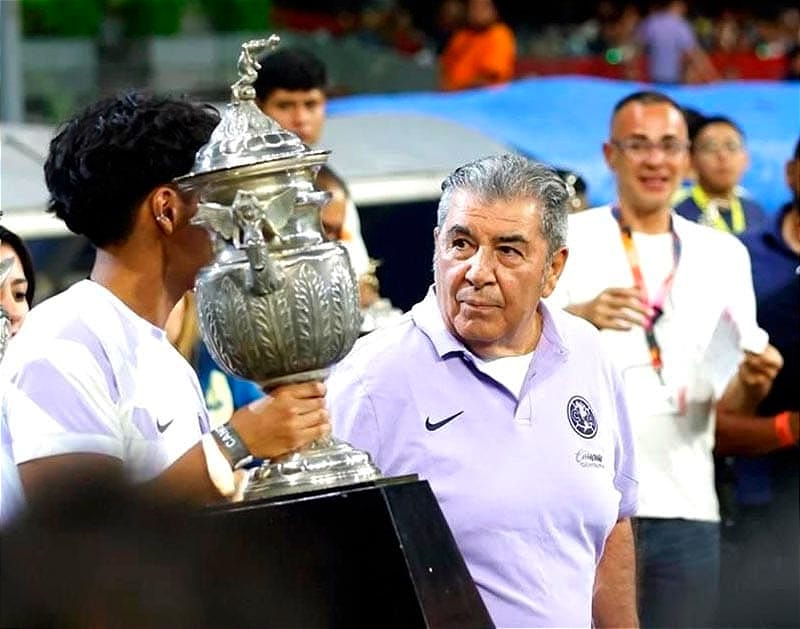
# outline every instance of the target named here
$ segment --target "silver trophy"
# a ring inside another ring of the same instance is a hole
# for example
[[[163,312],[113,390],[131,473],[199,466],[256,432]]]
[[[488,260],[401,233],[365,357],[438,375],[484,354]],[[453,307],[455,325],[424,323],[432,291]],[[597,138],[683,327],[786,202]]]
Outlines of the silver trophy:
[[[197,154],[192,172],[175,180],[182,190],[199,193],[200,199],[194,222],[207,228],[212,236],[216,258],[198,274],[195,289],[202,337],[215,361],[229,373],[257,382],[266,392],[281,384],[324,379],[332,366],[349,352],[358,336],[361,323],[358,286],[346,251],[340,244],[323,240],[319,216],[320,207],[329,201],[331,194],[314,189],[315,176],[328,157],[329,151],[311,149],[260,111],[254,101],[258,54],[279,44],[278,36],[244,42],[238,64],[239,78],[232,86],[232,97],[209,141]],[[382,477],[368,454],[330,437],[292,454],[266,462],[252,471],[244,498],[252,499],[367,481]]]

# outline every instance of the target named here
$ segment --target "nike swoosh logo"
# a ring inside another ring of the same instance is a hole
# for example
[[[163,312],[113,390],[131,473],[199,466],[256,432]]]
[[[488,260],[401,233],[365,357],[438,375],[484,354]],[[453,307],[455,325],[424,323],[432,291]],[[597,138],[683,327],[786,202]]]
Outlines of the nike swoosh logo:
[[[170,420],[170,421],[163,424],[157,418],[157,423],[156,421],[158,431],[163,434],[170,426],[174,421],[174,419]]]
[[[431,422],[430,417],[426,417],[425,426],[429,431],[433,431],[437,430],[464,413],[463,410],[442,420],[437,422]]]

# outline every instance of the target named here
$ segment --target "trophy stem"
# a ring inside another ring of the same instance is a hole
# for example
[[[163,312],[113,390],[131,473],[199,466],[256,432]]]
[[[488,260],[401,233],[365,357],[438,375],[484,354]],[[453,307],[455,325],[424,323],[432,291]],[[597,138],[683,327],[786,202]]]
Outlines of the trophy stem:
[[[251,471],[247,488],[244,494],[246,500],[270,497],[338,486],[355,484],[382,478],[381,472],[372,462],[370,455],[332,436],[328,435],[320,438],[297,451],[265,462]],[[328,369],[315,371],[311,379],[308,372],[291,376],[293,382],[302,382],[327,376]],[[270,386],[261,386],[266,394],[275,386],[272,382]]]

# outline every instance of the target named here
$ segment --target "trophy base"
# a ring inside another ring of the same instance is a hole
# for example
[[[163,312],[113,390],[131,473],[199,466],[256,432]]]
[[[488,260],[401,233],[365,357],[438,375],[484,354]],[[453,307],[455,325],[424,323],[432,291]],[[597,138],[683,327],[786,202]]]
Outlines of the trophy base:
[[[351,486],[212,507],[200,519],[210,539],[198,549],[207,572],[207,586],[199,595],[224,613],[211,617],[206,625],[215,629],[277,627],[284,629],[486,629],[494,627],[429,484],[413,476],[383,478]]]
[[[345,442],[330,438],[315,442],[304,450],[267,462],[252,471],[244,495],[244,500],[251,500],[291,494],[360,483],[381,478],[381,473],[372,462],[368,453],[356,449]]]

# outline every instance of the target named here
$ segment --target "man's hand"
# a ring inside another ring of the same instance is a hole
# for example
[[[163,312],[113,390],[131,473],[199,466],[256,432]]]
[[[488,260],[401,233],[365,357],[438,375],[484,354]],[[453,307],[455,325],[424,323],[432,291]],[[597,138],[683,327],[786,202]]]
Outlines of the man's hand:
[[[314,441],[330,434],[329,416],[325,406],[326,386],[320,382],[308,382],[281,386],[271,391],[269,396],[253,402],[234,413],[230,423],[241,436],[251,453],[260,458],[271,458],[294,451]]]
[[[748,397],[760,401],[767,395],[775,378],[783,365],[783,358],[777,349],[773,345],[768,345],[762,353],[758,354],[746,351],[743,359],[739,366],[738,373],[739,379],[746,390]]]
[[[645,326],[654,314],[652,309],[642,300],[641,292],[636,288],[612,287],[604,290],[593,299],[587,302],[567,306],[566,310],[589,321],[599,329],[628,330],[634,325]]]
[[[764,351],[758,354],[746,351],[737,371],[726,388],[717,405],[717,440],[721,443],[726,441],[725,432],[726,418],[732,415],[755,415],[758,405],[768,393],[777,374],[783,366],[783,358],[775,347],[768,345]]]

